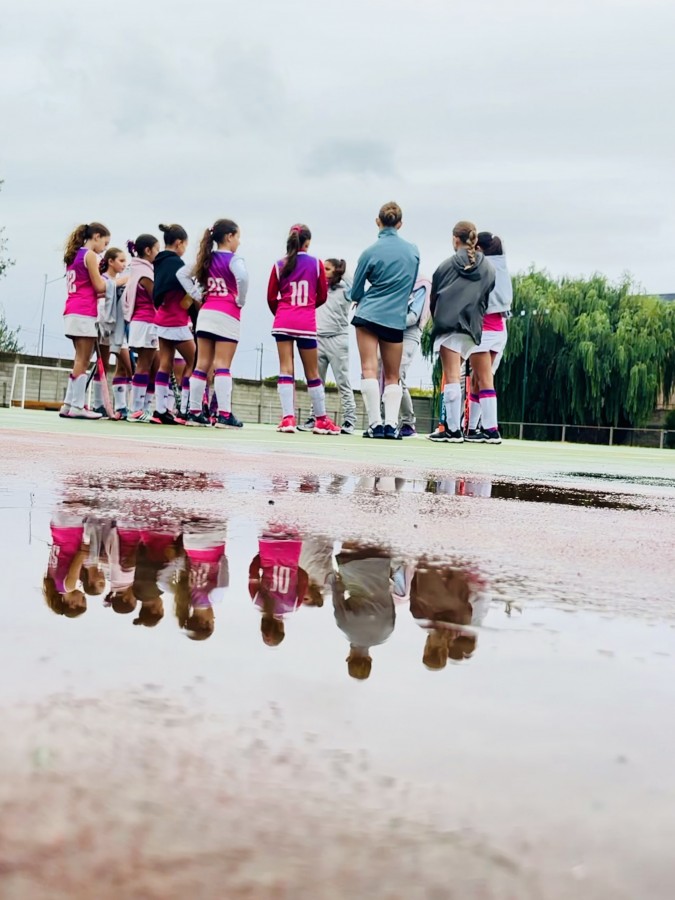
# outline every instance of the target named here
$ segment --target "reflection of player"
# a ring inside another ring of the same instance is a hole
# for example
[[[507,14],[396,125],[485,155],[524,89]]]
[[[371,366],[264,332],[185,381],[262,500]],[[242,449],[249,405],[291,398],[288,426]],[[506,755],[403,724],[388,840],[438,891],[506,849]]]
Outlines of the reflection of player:
[[[308,605],[322,607],[324,602],[323,591],[329,581],[333,571],[332,561],[333,557],[333,542],[321,537],[304,537],[299,563],[301,568],[307,573],[308,585],[304,602]]]
[[[423,664],[430,669],[443,669],[447,664],[448,658],[457,661],[470,658],[476,649],[477,639],[470,627],[481,623],[487,612],[489,601],[482,592],[484,585],[480,578],[471,570],[433,563],[423,559],[419,563],[412,580],[410,606],[413,617],[429,632],[423,653]]]
[[[134,599],[142,604],[138,616],[133,620],[133,624],[154,627],[165,616],[161,589],[158,585],[160,574],[181,552],[180,536],[173,530],[142,531],[141,542],[137,548],[135,575],[132,588]]]
[[[206,640],[212,635],[215,625],[213,603],[220,599],[222,591],[229,583],[228,565],[226,555],[226,536],[224,530],[203,533],[183,534],[183,544],[186,556],[186,568],[179,574],[175,597],[175,610],[179,625],[192,640]]]
[[[138,548],[141,541],[141,530],[121,521],[111,533],[108,548],[108,556],[110,568],[110,591],[106,599],[106,605],[111,607],[116,614],[129,614],[135,611],[137,603],[133,588],[136,570]]]
[[[55,516],[50,526],[52,541],[47,573],[42,585],[46,602],[50,609],[57,614],[73,618],[86,612],[86,600],[84,592],[80,587],[80,577],[84,562],[89,552],[89,546],[84,540],[84,530],[81,517],[74,517],[67,514],[60,514]]]
[[[296,532],[267,531],[259,538],[259,554],[252,560],[249,570],[249,593],[256,606],[262,611],[261,630],[264,643],[269,646],[276,646],[282,642],[285,636],[284,615],[294,612],[306,598],[309,584],[307,573],[300,566],[302,542]]]
[[[384,548],[361,546],[345,542],[336,558],[338,572],[333,579],[333,600],[336,623],[350,641],[350,653],[347,659],[349,675],[358,679],[365,679],[369,677],[372,665],[370,647],[384,643],[393,632],[395,621],[395,610],[392,596],[391,565],[391,553]]]

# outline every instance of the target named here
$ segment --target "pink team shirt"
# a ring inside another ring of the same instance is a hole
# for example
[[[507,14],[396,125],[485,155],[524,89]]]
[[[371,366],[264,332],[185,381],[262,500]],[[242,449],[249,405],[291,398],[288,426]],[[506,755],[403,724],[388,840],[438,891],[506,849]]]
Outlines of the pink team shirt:
[[[190,320],[188,310],[184,309],[180,305],[185,296],[185,291],[179,289],[168,291],[165,295],[162,303],[156,311],[154,321],[158,327],[183,327],[189,324]]]
[[[78,251],[74,260],[66,269],[67,291],[67,297],[64,311],[64,315],[76,315],[96,318],[98,313],[97,293],[92,283],[84,261],[88,250],[83,247]]]
[[[206,294],[202,308],[217,311],[228,315],[237,320],[241,320],[241,307],[237,304],[238,292],[237,280],[230,267],[231,262],[235,254],[228,251],[215,251],[213,255],[209,270],[209,275],[207,281]]]
[[[294,540],[276,540],[260,539],[259,544],[260,567],[262,571],[261,582],[267,593],[273,598],[275,606],[275,615],[282,615],[295,611],[302,600],[298,597],[299,563],[303,542]],[[255,602],[260,609],[264,608],[263,599],[259,594]]]
[[[80,550],[84,531],[82,527],[59,527],[51,525],[52,545],[48,566],[48,574],[54,581],[57,591],[62,594],[66,592],[64,582],[74,558]]]
[[[281,260],[276,263],[271,276],[268,292],[268,302],[278,301],[271,334],[284,334],[297,337],[316,338],[316,306],[325,300],[325,273],[321,261],[305,252],[300,252],[294,270],[288,277],[280,275],[286,260]],[[272,296],[277,288],[277,296]]]
[[[131,321],[135,321],[147,323],[155,323],[155,308],[149,294],[139,281],[136,291],[135,303]]]
[[[207,608],[211,606],[210,594],[218,585],[221,560],[225,554],[225,543],[202,549],[186,549],[186,553],[189,563],[189,584],[192,608]]]
[[[499,313],[489,313],[484,316],[483,323],[483,331],[503,331],[505,328],[503,316]]]

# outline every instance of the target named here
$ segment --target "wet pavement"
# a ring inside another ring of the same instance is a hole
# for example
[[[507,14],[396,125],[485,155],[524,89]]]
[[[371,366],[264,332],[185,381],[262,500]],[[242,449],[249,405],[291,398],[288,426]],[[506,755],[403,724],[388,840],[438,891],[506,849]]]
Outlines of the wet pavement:
[[[68,446],[16,437],[4,448],[0,509],[4,570],[0,697],[4,725],[0,746],[0,897],[194,897],[621,898],[672,896],[675,780],[667,763],[675,750],[672,710],[675,693],[675,485],[634,481],[602,482],[581,470],[555,481],[370,465],[245,452],[224,457],[185,449],[118,445],[101,460],[91,440]]]

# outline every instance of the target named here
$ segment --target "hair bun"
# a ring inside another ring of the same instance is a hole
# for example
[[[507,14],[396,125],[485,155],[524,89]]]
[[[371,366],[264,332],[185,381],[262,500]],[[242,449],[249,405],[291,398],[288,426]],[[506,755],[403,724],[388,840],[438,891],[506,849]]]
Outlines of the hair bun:
[[[158,229],[163,233],[164,233],[169,230],[169,226],[165,224],[159,224]]]

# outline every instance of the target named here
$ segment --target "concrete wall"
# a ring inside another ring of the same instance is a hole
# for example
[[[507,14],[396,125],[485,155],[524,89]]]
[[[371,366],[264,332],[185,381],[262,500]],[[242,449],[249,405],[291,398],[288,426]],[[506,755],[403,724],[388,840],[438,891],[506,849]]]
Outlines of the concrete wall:
[[[50,370],[27,369],[25,400],[43,403],[60,404],[64,398],[72,360],[44,358],[27,355],[0,354],[0,406],[9,406],[12,376],[16,363],[33,366],[45,366]],[[245,422],[277,423],[280,415],[279,403],[275,384],[262,383],[258,381],[234,378],[233,407],[237,415]],[[420,431],[430,430],[432,426],[430,415],[431,402],[429,398],[413,398],[418,420],[417,426]],[[327,412],[338,423],[342,423],[342,416],[337,388],[327,387]],[[306,418],[311,410],[306,388],[302,387],[296,391],[296,407],[299,419]],[[18,369],[14,399],[21,399],[23,388],[23,370]],[[363,408],[360,391],[355,393],[360,427],[364,427]]]

